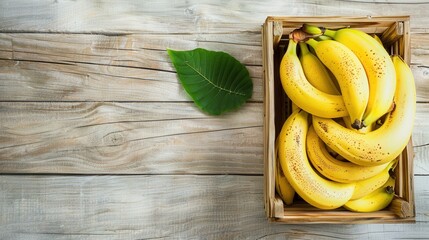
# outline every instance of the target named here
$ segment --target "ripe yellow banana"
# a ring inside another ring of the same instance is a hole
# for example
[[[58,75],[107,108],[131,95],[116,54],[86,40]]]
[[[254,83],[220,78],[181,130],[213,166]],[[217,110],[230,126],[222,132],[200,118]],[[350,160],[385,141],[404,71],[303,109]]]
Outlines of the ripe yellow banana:
[[[370,35],[382,46],[383,46],[383,42],[381,40],[378,35],[374,34]]]
[[[278,152],[281,166],[287,179],[295,190],[305,201],[314,206],[321,209],[335,209],[345,204],[350,199],[353,194],[355,183],[339,183],[327,180],[319,176],[311,166],[308,160],[306,152],[306,137],[309,125],[308,117],[308,113],[302,110],[297,110],[289,116],[283,126],[278,138],[279,147]]]
[[[283,172],[279,163],[277,164],[276,183],[276,188],[277,192],[286,205],[291,205],[293,202],[295,191],[292,186],[288,181]]]
[[[373,212],[381,210],[387,207],[391,202],[394,196],[394,192],[395,180],[394,178],[390,177],[384,185],[368,195],[358,199],[349,201],[343,206],[350,211],[359,212]]]
[[[352,200],[358,199],[363,197],[371,193],[385,184],[388,180],[392,170],[393,172],[393,168],[392,166],[398,161],[394,160],[392,162],[388,163],[388,165],[378,174],[370,178],[361,181],[357,181],[356,184],[355,190],[351,199]]]
[[[416,108],[416,96],[415,85],[413,75],[408,65],[398,56],[393,56],[392,58],[396,71],[397,82],[396,86],[395,103],[395,108],[390,112],[387,115],[382,126],[375,130],[368,133],[362,134],[346,128],[340,125],[331,119],[321,118],[313,115],[313,125],[316,132],[323,141],[336,152],[350,161],[363,166],[370,166],[383,164],[391,161],[397,157],[406,146],[411,136]]]
[[[276,161],[276,165],[275,184],[276,190],[279,195],[286,205],[291,205],[293,202],[295,191],[291,185],[286,178],[281,167],[278,155],[278,142],[277,140],[275,144],[276,146],[275,153]]]
[[[388,53],[378,41],[365,32],[355,29],[347,28],[346,28],[335,31],[326,29],[324,34],[347,46],[357,57],[363,65],[367,75],[369,84],[369,94],[368,105],[363,118],[363,125],[368,126],[374,122],[387,112],[392,103],[396,84],[395,71],[394,66]]]
[[[385,170],[389,163],[377,166],[362,166],[349,162],[345,162],[338,160],[331,156],[327,150],[323,141],[319,138],[314,129],[313,126],[310,126],[307,136],[306,142],[307,146],[307,153],[310,160],[314,168],[320,172],[324,176],[334,181],[346,183],[350,183],[363,180],[372,178]]]
[[[354,53],[342,43],[332,40],[326,40],[318,42],[314,39],[310,39],[306,42],[315,50],[317,56],[320,60],[334,75],[340,87],[340,90],[346,107],[351,119],[353,128],[358,129],[362,128],[362,123],[363,115],[367,106],[369,94],[369,89],[368,80],[363,66]]]
[[[340,94],[334,83],[332,78],[325,66],[323,64],[314,54],[310,52],[306,43],[301,42],[299,43],[300,49],[300,61],[305,75],[308,81],[316,88],[326,93],[336,95],[340,95]]]
[[[296,51],[297,43],[290,38],[287,50],[280,64],[280,76],[283,88],[290,99],[300,108],[311,114],[328,118],[333,118],[342,117],[348,115],[347,110],[342,97],[339,95],[333,95],[322,92],[310,84],[306,78]]]

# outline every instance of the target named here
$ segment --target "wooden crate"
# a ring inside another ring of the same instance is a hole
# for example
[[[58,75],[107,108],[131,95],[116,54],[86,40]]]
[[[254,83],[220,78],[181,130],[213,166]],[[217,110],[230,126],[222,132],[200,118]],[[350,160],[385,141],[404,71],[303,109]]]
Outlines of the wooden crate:
[[[320,210],[298,199],[292,206],[285,206],[275,190],[275,178],[276,164],[274,156],[274,144],[276,137],[279,133],[284,122],[290,112],[290,102],[283,90],[279,77],[279,64],[287,46],[288,34],[294,29],[301,27],[305,23],[332,28],[351,27],[363,30],[368,33],[379,35],[385,46],[391,53],[400,54],[409,65],[410,61],[410,28],[408,16],[375,17],[267,17],[262,29],[263,58],[265,87],[264,96],[264,185],[265,207],[266,215],[270,221],[292,224],[313,223],[335,223],[339,224],[354,223],[392,223],[415,222],[415,215],[413,189],[413,159],[414,155],[411,139],[406,148],[399,157],[399,163],[395,170],[396,178],[395,197],[390,206],[384,210],[371,213],[355,213],[342,208],[334,210]]]

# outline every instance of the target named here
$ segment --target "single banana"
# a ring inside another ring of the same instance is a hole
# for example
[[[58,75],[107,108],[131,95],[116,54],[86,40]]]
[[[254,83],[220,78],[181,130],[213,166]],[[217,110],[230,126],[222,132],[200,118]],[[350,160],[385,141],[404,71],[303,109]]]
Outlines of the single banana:
[[[387,115],[382,126],[375,130],[364,134],[345,128],[331,119],[318,117],[313,115],[313,125],[316,132],[323,141],[336,152],[350,161],[363,166],[370,166],[383,164],[392,161],[401,153],[408,143],[412,133],[414,119],[416,108],[416,93],[413,75],[408,65],[398,56],[391,57],[396,70],[397,81],[395,99],[395,108],[390,112]]]
[[[294,197],[295,193],[295,191],[290,183],[289,183],[282,170],[280,164],[277,164],[278,168],[278,170],[276,176],[276,183],[277,189],[276,187],[277,192],[286,205],[290,205],[293,204]]]
[[[306,43],[301,42],[299,43],[300,49],[300,61],[305,75],[308,81],[316,88],[326,93],[336,95],[340,95],[340,94],[334,83],[332,78],[328,71],[321,61],[312,53],[310,52]]]
[[[345,204],[350,199],[353,194],[355,183],[339,183],[327,180],[319,176],[309,163],[306,152],[306,137],[309,125],[308,114],[302,110],[297,110],[290,115],[285,122],[279,135],[278,140],[279,147],[278,152],[281,166],[286,177],[289,182],[295,190],[305,201],[314,206],[321,209],[335,209]]]
[[[382,46],[384,46],[382,41],[381,40],[378,35],[374,34],[370,35]]]
[[[363,197],[371,193],[385,184],[388,180],[391,174],[391,171],[393,171],[393,167],[392,166],[398,161],[394,160],[392,162],[388,163],[388,165],[378,174],[370,178],[356,182],[356,185],[355,190],[351,199],[352,200],[358,199]]]
[[[307,146],[307,153],[310,160],[314,168],[320,172],[324,176],[334,181],[346,183],[350,183],[363,180],[372,178],[385,170],[389,163],[377,166],[362,166],[349,162],[345,162],[338,160],[331,156],[322,140],[319,138],[314,129],[313,126],[310,126],[307,136],[306,142]]]
[[[276,146],[275,153],[276,163],[276,167],[275,182],[276,190],[279,195],[286,205],[291,205],[293,202],[295,191],[291,185],[286,178],[281,167],[278,155],[278,142],[277,140],[275,144]]]
[[[346,116],[348,113],[342,97],[339,95],[333,95],[322,92],[309,83],[305,76],[299,59],[296,52],[297,44],[293,39],[290,39],[287,50],[280,64],[280,76],[283,88],[288,96],[298,107],[311,114],[328,118],[334,118]]]
[[[325,30],[325,28],[321,27],[313,26],[315,25],[305,24],[305,22],[301,28],[301,30],[308,34],[313,35],[313,38],[317,40],[317,41],[328,40],[332,40],[332,38],[326,35],[323,35]]]
[[[304,23],[302,27],[301,28],[303,31],[309,34],[316,36],[318,36],[318,35],[322,36],[322,33],[323,35],[325,29],[323,28],[319,28],[319,27]]]
[[[395,178],[390,177],[384,185],[368,195],[358,199],[349,201],[343,206],[350,211],[359,212],[373,212],[381,210],[387,207],[391,202],[395,194],[394,195]]]
[[[314,39],[310,39],[306,42],[315,50],[317,56],[320,60],[334,75],[339,85],[342,96],[348,112],[352,121],[352,127],[359,130],[362,126],[363,115],[367,106],[369,94],[369,89],[368,80],[363,66],[354,53],[342,43],[332,40],[326,40],[318,42]]]
[[[355,54],[362,64],[367,74],[369,86],[369,94],[368,105],[364,114],[363,121],[363,126],[368,126],[373,123],[388,111],[392,103],[396,84],[395,69],[388,52],[385,49],[378,41],[365,32],[355,29],[347,28],[346,28],[335,31],[326,29],[324,34],[347,46]]]

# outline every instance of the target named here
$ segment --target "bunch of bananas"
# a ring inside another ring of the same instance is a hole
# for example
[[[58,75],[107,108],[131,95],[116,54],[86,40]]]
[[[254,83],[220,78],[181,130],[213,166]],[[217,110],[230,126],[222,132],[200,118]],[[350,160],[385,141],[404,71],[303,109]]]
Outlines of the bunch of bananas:
[[[413,75],[408,65],[397,55],[391,56],[377,39],[366,33],[356,29],[348,28],[333,30],[303,24],[302,28],[293,31],[289,36],[288,46],[280,64],[280,76],[283,89],[294,105],[293,111],[284,123],[280,133],[276,140],[276,159],[279,165],[276,171],[276,190],[287,205],[292,204],[295,192],[308,203],[320,209],[335,209],[341,207],[358,212],[371,212],[381,210],[389,205],[394,195],[395,180],[393,170],[397,163],[397,158],[405,148],[411,136],[416,108],[416,95]]]

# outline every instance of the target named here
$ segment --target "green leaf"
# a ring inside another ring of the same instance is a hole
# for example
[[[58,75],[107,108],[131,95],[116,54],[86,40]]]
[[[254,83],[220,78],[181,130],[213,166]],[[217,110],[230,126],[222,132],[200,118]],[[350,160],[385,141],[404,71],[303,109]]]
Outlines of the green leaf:
[[[249,73],[245,66],[233,57],[225,52],[208,51],[208,50],[198,48],[190,51],[175,51],[167,48],[167,51],[177,72],[180,81],[185,90],[191,97],[197,106],[207,113],[214,115],[218,115],[226,111],[235,109],[244,103],[251,97],[253,89],[253,84],[250,78]]]

